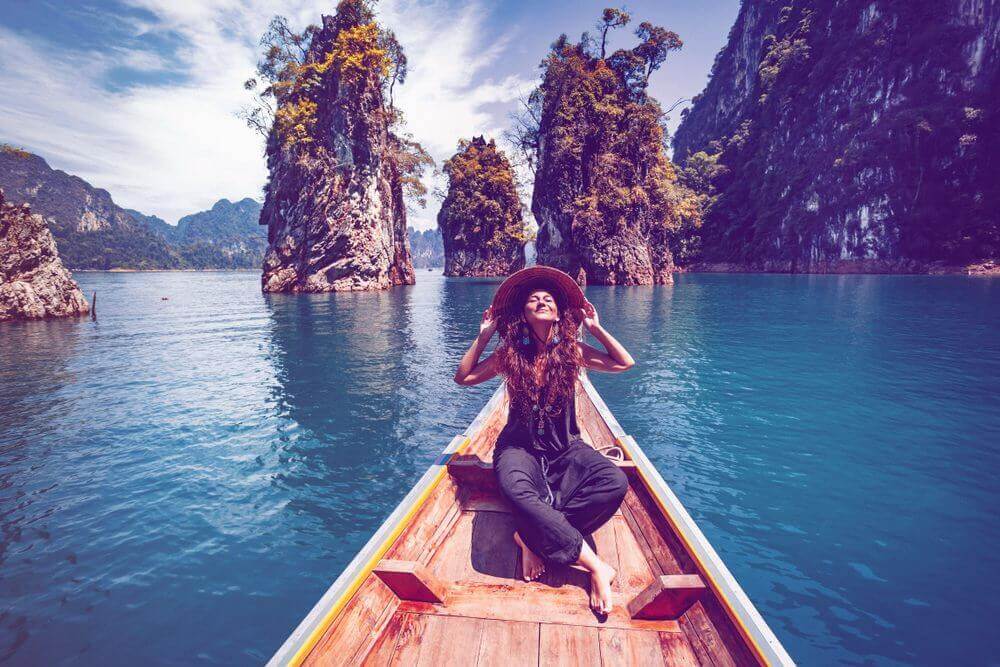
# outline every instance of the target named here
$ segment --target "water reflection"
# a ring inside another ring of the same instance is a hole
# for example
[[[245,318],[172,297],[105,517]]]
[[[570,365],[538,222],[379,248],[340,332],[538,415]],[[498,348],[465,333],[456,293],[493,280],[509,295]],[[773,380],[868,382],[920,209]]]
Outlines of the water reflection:
[[[263,297],[256,274],[82,274],[81,285],[101,292],[101,320],[0,325],[0,609],[0,655],[20,664],[150,662],[263,663],[456,432],[463,430],[500,381],[460,388],[451,378],[499,281],[454,279],[422,271],[418,285],[381,292]],[[993,516],[1000,498],[995,470],[999,467],[1000,281],[934,277],[681,275],[675,287],[587,287],[605,325],[633,352],[639,364],[627,374],[590,374],[603,398],[668,480],[771,626],[801,664],[951,664],[958,644],[967,663],[989,664],[995,643],[987,620],[997,613],[1000,528]],[[948,586],[926,586],[947,571]]]
[[[329,546],[342,558],[339,536],[356,545],[386,514],[416,471],[415,452],[401,443],[397,425],[410,422],[419,406],[403,388],[413,382],[413,349],[411,310],[408,303],[413,290],[398,288],[384,292],[310,295],[269,295],[264,299],[271,321],[268,352],[274,368],[273,400],[282,419],[278,422],[279,470],[274,481],[291,492],[287,511],[311,513],[319,522],[318,528],[330,536]]]

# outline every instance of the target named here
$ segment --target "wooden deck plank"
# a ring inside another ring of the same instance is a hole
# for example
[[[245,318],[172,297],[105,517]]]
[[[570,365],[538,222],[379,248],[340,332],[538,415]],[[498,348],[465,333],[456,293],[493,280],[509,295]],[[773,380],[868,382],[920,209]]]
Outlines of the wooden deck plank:
[[[734,662],[739,665],[757,665],[758,661],[749,648],[743,638],[742,634],[729,615],[722,606],[722,602],[716,596],[705,596],[701,602],[701,607],[712,624]]]
[[[504,667],[508,665],[528,667],[539,664],[539,637],[540,627],[538,623],[484,620],[477,667]]]
[[[396,597],[383,582],[370,573],[356,593],[341,612],[335,622],[331,624],[303,663],[307,665],[328,664],[331,657],[342,656],[363,655],[378,638],[399,602]]]
[[[503,582],[517,578],[518,549],[513,540],[513,519],[509,514],[490,512],[463,512],[431,561],[430,568],[439,578],[447,582]]]
[[[672,667],[698,667],[700,663],[692,648],[690,643],[687,638],[683,633],[659,633],[659,637],[661,649],[666,664]]]
[[[600,667],[600,647],[598,633],[591,629],[578,626],[542,624],[540,629],[539,650],[539,663],[548,667],[596,667]]]
[[[500,432],[507,423],[509,401],[505,398],[498,410],[485,421],[462,453],[479,455],[485,461],[491,461],[493,448]]]
[[[429,563],[445,538],[451,530],[454,524],[459,518],[462,509],[460,503],[454,501],[438,525],[436,530],[431,536],[425,544],[418,559],[421,564],[426,565]]]
[[[672,529],[647,488],[641,485],[630,486],[624,502],[626,517],[630,514],[638,527],[637,534],[641,533],[646,539],[662,570],[661,574],[701,574],[687,550]]]
[[[393,614],[388,623],[371,648],[360,662],[363,667],[384,667],[390,663],[398,642],[406,614],[397,610]]]
[[[615,607],[602,623],[589,608],[589,594],[574,587],[552,588],[537,582],[515,582],[503,584],[473,583],[455,584],[450,588],[446,606],[412,601],[401,601],[400,611],[437,615],[470,617],[487,619],[576,625],[588,627],[612,627],[680,632],[678,621],[666,620],[638,620],[629,618],[625,600],[618,594],[613,595]]]
[[[475,664],[479,651],[483,627],[481,619],[434,616],[419,614],[407,614],[406,620],[390,664],[406,667],[435,667],[462,666]]]
[[[626,599],[631,599],[635,594],[644,589],[654,580],[654,575],[649,562],[627,521],[624,517],[613,517],[611,523],[615,535],[619,565],[617,579],[618,589]]]
[[[680,618],[680,624],[683,631],[702,664],[712,665],[716,667],[733,667],[737,664],[727,649],[711,621],[705,613],[701,602],[697,602]]]
[[[623,512],[643,550],[649,559],[655,574],[676,574],[695,573],[696,571],[686,552],[677,553],[678,545],[671,545],[663,533],[669,533],[672,543],[677,541],[656,507],[652,508],[657,512],[658,522],[649,512],[649,508],[642,498],[648,499],[648,492],[644,489],[630,486],[623,503]]]
[[[589,436],[588,440],[594,447],[604,447],[616,444],[614,435],[599,413],[588,395],[581,385],[577,384],[576,404],[577,408],[577,421],[581,428],[586,430]]]
[[[411,520],[408,526],[389,549],[383,557],[388,559],[417,561],[442,522],[456,502],[456,484],[446,475],[428,499]]]
[[[403,615],[403,620],[390,664],[408,666],[417,664],[428,623],[429,616],[418,614],[408,613]]]
[[[659,639],[659,633],[652,631],[641,631],[603,628],[598,631],[600,644],[601,664],[606,667],[611,666],[633,667],[639,665],[646,667],[664,667],[665,662]]]

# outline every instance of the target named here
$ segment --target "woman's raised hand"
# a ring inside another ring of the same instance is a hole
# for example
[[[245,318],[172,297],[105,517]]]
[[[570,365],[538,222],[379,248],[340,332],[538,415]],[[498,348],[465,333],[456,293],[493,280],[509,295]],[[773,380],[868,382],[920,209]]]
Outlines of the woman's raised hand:
[[[492,313],[492,306],[489,306],[484,310],[480,326],[480,336],[485,338],[488,342],[497,328],[497,323]]]
[[[579,316],[587,330],[591,331],[596,327],[600,326],[599,318],[595,308],[589,301],[585,301],[584,307],[577,309]]]

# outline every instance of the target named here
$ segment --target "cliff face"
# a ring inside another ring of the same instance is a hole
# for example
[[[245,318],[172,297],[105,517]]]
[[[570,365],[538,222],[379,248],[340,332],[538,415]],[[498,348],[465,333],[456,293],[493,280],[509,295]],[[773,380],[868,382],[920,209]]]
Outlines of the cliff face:
[[[442,234],[445,252],[445,276],[504,276],[524,267],[524,225],[513,173],[509,162],[492,139],[487,143],[481,136],[459,143],[459,151],[443,166],[449,181],[447,194],[438,216],[438,225]]]
[[[267,225],[269,245],[263,265],[262,288],[268,292],[313,292],[378,289],[414,282],[400,172],[391,157],[399,142],[389,131],[390,113],[383,100],[382,84],[389,65],[379,43],[381,33],[370,12],[361,2],[340,2],[336,16],[323,16],[322,26],[312,38],[301,73],[280,98],[267,149],[270,178],[259,223]]]
[[[893,1],[749,0],[743,3],[726,45],[717,56],[709,84],[685,113],[674,141],[674,160],[712,158],[719,167],[711,183],[711,203],[700,232],[701,260],[778,271],[923,271],[933,262],[959,264],[1000,254],[1000,179],[996,178],[1000,133],[999,80],[1000,6],[987,0]]]
[[[53,237],[41,216],[31,214],[29,205],[16,205],[8,202],[0,189],[0,320],[19,319],[36,319],[48,317],[82,315],[89,312],[89,306],[83,294],[60,260]]]
[[[684,218],[698,215],[694,195],[682,187],[665,151],[661,107],[647,94],[648,76],[664,62],[668,51],[680,48],[681,43],[676,34],[643,22],[635,33],[642,41],[634,49],[617,51],[606,58],[589,40],[574,45],[561,36],[542,65],[544,72],[541,86],[532,94],[537,130],[527,143],[533,143],[537,156],[532,211],[539,226],[536,245],[538,263],[558,267],[581,280],[601,284],[648,284],[672,282],[673,258],[669,242]]]
[[[106,269],[123,267],[149,269],[164,269],[181,268],[182,262],[163,239],[138,224],[126,210],[116,205],[106,190],[95,188],[81,178],[53,169],[39,156],[6,146],[0,148],[0,185],[6,192],[9,200],[29,203],[33,211],[45,218],[57,242],[66,265],[75,269]]]

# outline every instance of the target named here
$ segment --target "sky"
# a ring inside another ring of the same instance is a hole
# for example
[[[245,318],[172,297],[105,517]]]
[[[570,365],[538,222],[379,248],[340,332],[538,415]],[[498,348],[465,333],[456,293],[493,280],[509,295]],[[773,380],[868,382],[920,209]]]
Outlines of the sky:
[[[334,11],[335,0],[114,0],[59,2],[47,0],[0,0],[0,140],[39,154],[50,164],[109,191],[117,204],[175,223],[182,216],[208,208],[219,199],[262,198],[267,175],[262,139],[235,115],[250,99],[242,84],[252,74],[260,54],[259,39],[273,15],[284,15],[297,30]],[[454,153],[459,139],[481,134],[501,140],[511,114],[538,82],[540,62],[560,32],[576,40],[612,2],[384,0],[376,5],[380,24],[395,31],[409,58],[410,75],[396,95],[410,132],[440,164]],[[685,43],[652,78],[651,92],[666,109],[699,93],[739,11],[739,0],[647,1],[625,3],[634,24],[614,34],[613,47],[635,45],[631,30],[644,19],[677,32]],[[423,230],[435,227],[439,200],[429,197],[427,208],[410,211],[409,224]],[[665,125],[673,133],[686,100],[671,112]],[[440,190],[445,182],[440,174],[426,181]]]

